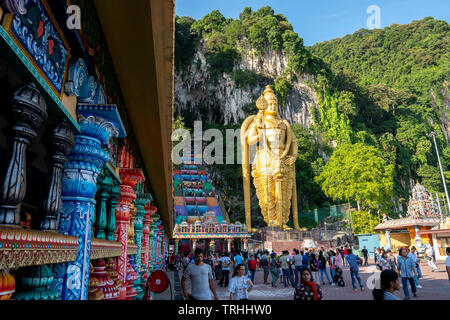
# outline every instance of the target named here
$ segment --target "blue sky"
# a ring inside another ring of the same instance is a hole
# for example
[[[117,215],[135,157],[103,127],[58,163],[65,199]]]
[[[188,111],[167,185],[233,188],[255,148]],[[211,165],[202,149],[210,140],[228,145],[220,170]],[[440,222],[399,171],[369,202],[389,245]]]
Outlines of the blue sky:
[[[393,23],[404,24],[429,16],[439,20],[450,21],[450,0],[313,0],[189,0],[175,0],[175,11],[178,16],[189,16],[195,19],[201,19],[205,15],[214,10],[218,10],[227,18],[237,19],[245,7],[250,6],[254,11],[265,5],[271,6],[276,13],[280,13],[287,17],[294,29],[304,40],[305,45],[310,46],[317,42],[329,40],[350,34],[362,28],[367,28],[367,21],[370,15],[366,10],[371,5],[377,5],[380,9],[381,29]]]

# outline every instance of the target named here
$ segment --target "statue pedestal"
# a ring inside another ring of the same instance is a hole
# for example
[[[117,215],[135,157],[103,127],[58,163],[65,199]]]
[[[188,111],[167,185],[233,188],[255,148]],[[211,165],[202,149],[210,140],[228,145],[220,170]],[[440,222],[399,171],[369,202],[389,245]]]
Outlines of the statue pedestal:
[[[320,233],[313,231],[301,231],[293,229],[291,230],[284,230],[279,227],[267,227],[261,228],[258,233],[253,235],[252,239],[263,243],[264,248],[270,252],[273,251],[280,255],[282,251],[287,250],[291,253],[294,248],[300,250],[306,248],[319,247],[323,247],[327,249],[330,247],[330,241],[320,240]]]

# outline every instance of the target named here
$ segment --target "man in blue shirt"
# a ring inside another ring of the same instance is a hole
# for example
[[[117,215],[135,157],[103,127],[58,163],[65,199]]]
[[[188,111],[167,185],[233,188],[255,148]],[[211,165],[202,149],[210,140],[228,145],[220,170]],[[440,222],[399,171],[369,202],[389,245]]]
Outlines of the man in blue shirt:
[[[355,281],[356,283],[355,277],[358,281],[358,283],[360,287],[361,291],[364,291],[364,286],[362,283],[359,273],[358,262],[362,260],[357,256],[353,254],[351,249],[347,249],[347,254],[345,258],[350,268],[350,273],[352,281],[353,291],[357,291]]]
[[[240,253],[239,251],[235,256],[234,259],[234,267],[235,267],[240,264],[242,264],[243,260],[243,258],[241,254]]]
[[[401,248],[399,254],[397,261],[398,268],[398,272],[401,277],[402,281],[402,285],[405,296],[405,301],[410,299],[408,288],[408,280],[410,284],[412,293],[414,297],[417,297],[416,292],[416,288],[415,284],[414,277],[417,277],[416,264],[415,260],[410,256],[408,256],[408,252],[405,248]]]

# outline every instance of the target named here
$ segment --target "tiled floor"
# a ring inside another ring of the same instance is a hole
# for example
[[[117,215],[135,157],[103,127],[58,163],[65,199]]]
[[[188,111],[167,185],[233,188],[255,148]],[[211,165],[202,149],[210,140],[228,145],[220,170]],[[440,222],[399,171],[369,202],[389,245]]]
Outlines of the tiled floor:
[[[413,300],[450,300],[450,286],[444,262],[438,263],[440,270],[436,272],[431,272],[431,268],[423,261],[421,265],[423,276],[419,281],[423,288],[417,291],[418,298],[410,298]],[[368,278],[379,272],[373,264],[360,268],[360,274],[362,282],[366,288],[365,291],[360,291],[358,285],[358,291],[353,292],[351,282],[350,273],[348,268],[344,268],[344,280],[346,284],[344,288],[332,286],[328,284],[322,286],[324,300],[372,300],[372,290],[368,289]],[[254,300],[292,300],[294,291],[293,287],[286,287],[278,281],[278,288],[272,288],[272,285],[263,285],[263,271],[256,272],[254,289],[249,293],[249,299]],[[227,289],[219,287],[216,281],[216,288],[218,295],[221,300],[226,300],[230,298]],[[404,298],[403,290],[395,293],[400,298]],[[186,283],[189,289],[189,279]],[[267,281],[271,282],[271,275]]]

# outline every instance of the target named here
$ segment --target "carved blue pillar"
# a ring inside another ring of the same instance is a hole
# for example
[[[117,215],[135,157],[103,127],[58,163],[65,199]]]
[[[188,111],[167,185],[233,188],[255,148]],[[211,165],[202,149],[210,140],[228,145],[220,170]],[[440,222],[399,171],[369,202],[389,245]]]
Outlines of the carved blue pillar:
[[[142,300],[144,293],[142,287],[144,283],[142,276],[142,263],[141,259],[142,249],[143,228],[144,224],[143,221],[144,217],[147,212],[144,207],[151,199],[150,194],[144,193],[144,188],[142,183],[136,186],[137,196],[135,203],[137,211],[134,223],[135,237],[135,242],[137,246],[137,252],[135,260],[138,275],[138,279],[134,282],[134,286],[137,293],[134,300]]]
[[[101,168],[109,159],[108,152],[103,149],[109,142],[110,138],[119,136],[119,128],[123,128],[116,107],[103,105],[78,105],[77,111],[79,124],[81,128],[81,134],[75,135],[75,145],[68,157],[69,161],[65,164],[62,187],[62,209],[59,216],[59,231],[64,234],[78,236],[80,248],[75,261],[58,266],[54,271],[58,272],[57,277],[61,286],[61,299],[66,300],[87,300],[88,294],[88,287],[92,230],[92,221],[95,209],[96,180]]]

